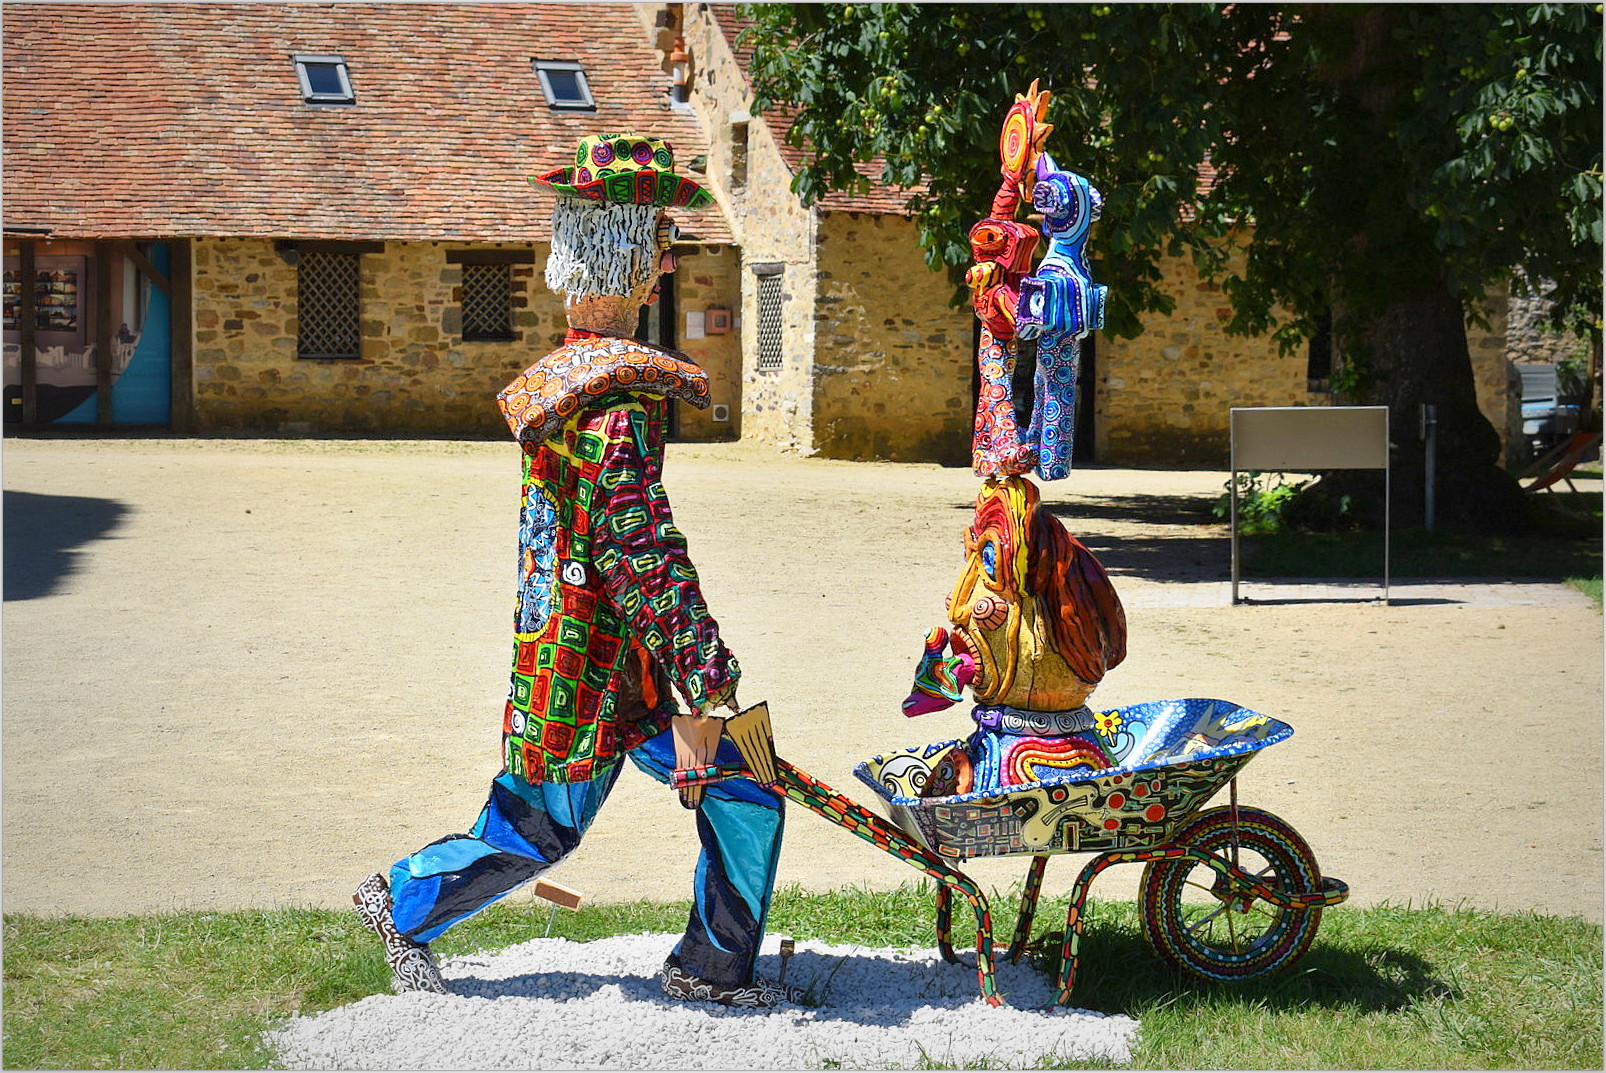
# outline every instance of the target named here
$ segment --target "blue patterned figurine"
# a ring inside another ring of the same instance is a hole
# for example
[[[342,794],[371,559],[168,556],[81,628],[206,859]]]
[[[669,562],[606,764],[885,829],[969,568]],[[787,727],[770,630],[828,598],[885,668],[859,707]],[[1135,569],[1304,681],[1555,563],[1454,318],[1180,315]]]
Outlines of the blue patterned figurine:
[[[1048,248],[1035,273],[1021,282],[1016,326],[1018,338],[1038,341],[1033,414],[1023,440],[1037,449],[1037,474],[1044,480],[1064,479],[1071,469],[1080,339],[1103,326],[1106,287],[1093,283],[1086,260],[1085,245],[1091,225],[1101,215],[1102,197],[1084,176],[1057,168],[1051,156],[1045,152],[1037,158],[1037,177],[1033,189],[1033,206],[1044,215],[1043,231],[1048,236]]]

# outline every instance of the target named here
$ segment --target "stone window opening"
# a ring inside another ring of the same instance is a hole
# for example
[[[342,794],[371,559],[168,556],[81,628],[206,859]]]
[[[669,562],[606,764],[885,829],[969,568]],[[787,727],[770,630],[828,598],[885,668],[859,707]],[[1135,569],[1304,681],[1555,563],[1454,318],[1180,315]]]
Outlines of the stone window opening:
[[[554,110],[595,110],[596,105],[582,64],[574,61],[536,59],[532,64],[549,107]]]
[[[315,105],[347,105],[355,103],[355,96],[346,62],[340,55],[297,54],[292,56],[304,103]]]
[[[757,278],[758,329],[757,334],[757,370],[772,371],[782,368],[784,331],[783,312],[783,265],[754,265],[754,272]]]
[[[514,340],[511,318],[511,264],[463,264],[460,306],[462,327],[461,336],[465,342],[509,342]]]
[[[1329,310],[1317,318],[1315,332],[1307,344],[1307,392],[1315,394],[1331,393],[1334,345],[1331,314]]]
[[[449,315],[442,330],[456,333],[465,342],[519,342],[523,336],[514,326],[515,310],[527,308],[526,286],[533,272],[534,250],[527,248],[446,250],[446,263],[461,267],[461,278],[451,295],[457,306],[457,321],[454,325]]]
[[[298,302],[298,359],[360,359],[360,254],[302,249],[296,262]]]
[[[733,192],[746,189],[748,179],[749,135],[749,118],[744,112],[733,116],[730,126],[730,157],[729,184]]]

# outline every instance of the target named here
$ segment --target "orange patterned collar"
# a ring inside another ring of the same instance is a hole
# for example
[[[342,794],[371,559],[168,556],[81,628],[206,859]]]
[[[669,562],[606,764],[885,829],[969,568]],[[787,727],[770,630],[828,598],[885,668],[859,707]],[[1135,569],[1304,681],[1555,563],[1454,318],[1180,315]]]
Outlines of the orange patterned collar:
[[[709,405],[708,375],[685,354],[630,339],[570,328],[563,345],[536,362],[517,377],[497,396],[498,404],[515,437],[521,442],[544,443],[581,409],[593,407],[611,394],[624,393],[679,399],[701,410]]]

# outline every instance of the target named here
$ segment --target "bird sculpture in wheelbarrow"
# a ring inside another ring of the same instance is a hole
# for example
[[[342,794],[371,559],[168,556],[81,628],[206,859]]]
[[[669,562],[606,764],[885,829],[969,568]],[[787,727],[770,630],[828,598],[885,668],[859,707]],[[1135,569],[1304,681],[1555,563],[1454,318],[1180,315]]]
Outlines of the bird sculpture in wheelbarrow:
[[[1026,784],[1082,766],[1106,767],[1108,758],[1092,735],[1098,722],[1086,702],[1106,672],[1125,659],[1126,623],[1123,607],[1101,563],[1042,505],[1037,487],[1023,477],[986,481],[977,496],[975,516],[965,535],[965,561],[947,601],[948,625],[931,631],[917,672],[915,687],[903,705],[906,715],[922,714],[957,704],[966,685],[973,692],[977,730],[968,748],[956,749],[935,767],[922,792],[933,797],[967,793],[982,783],[995,786]]]
[[[1258,751],[1292,735],[1289,725],[1230,702],[1200,698],[1155,701],[1102,710],[1088,707],[1089,696],[1126,654],[1126,614],[1103,565],[1059,521],[1026,474],[1057,481],[1071,469],[1080,340],[1103,325],[1106,290],[1090,278],[1085,244],[1102,208],[1102,195],[1087,178],[1059,166],[1045,148],[1049,94],[1035,84],[1008,109],[999,145],[1003,180],[986,217],[969,232],[975,262],[967,276],[982,331],[972,468],[984,479],[964,541],[965,560],[947,601],[947,624],[928,631],[903,712],[914,717],[953,707],[970,689],[972,729],[967,737],[897,750],[859,763],[854,774],[877,793],[896,826],[945,861],[1014,855],[1032,857],[1007,958],[1018,961],[1027,947],[1047,859],[1056,853],[1095,852],[1071,888],[1060,954],[1059,1004],[1071,1001],[1088,886],[1105,868],[1118,863],[1146,864],[1139,905],[1145,939],[1173,966],[1210,979],[1251,979],[1303,955],[1315,935],[1323,908],[1345,900],[1347,886],[1322,874],[1299,833],[1273,814],[1238,805],[1236,774]],[[1018,428],[1012,371],[1025,343],[1037,347],[1031,420]],[[1048,249],[1034,271],[1028,262],[1039,234],[1014,216],[1027,200],[1040,214]],[[964,889],[945,880],[937,895],[938,946],[950,961],[949,891]],[[1231,785],[1230,805],[1205,808],[1211,797]]]

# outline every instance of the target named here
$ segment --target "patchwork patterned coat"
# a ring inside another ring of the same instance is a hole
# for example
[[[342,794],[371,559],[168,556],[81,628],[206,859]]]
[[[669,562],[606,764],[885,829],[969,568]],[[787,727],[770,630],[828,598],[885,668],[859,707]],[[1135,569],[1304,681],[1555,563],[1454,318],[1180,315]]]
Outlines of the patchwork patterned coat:
[[[665,729],[677,709],[675,694],[694,712],[719,704],[734,693],[740,671],[706,606],[684,538],[675,526],[661,480],[663,439],[668,397],[707,406],[706,374],[682,355],[634,341],[571,329],[562,347],[533,364],[498,396],[498,404],[524,451],[513,672],[503,727],[505,762],[510,772],[532,783],[589,781],[623,753]]]

